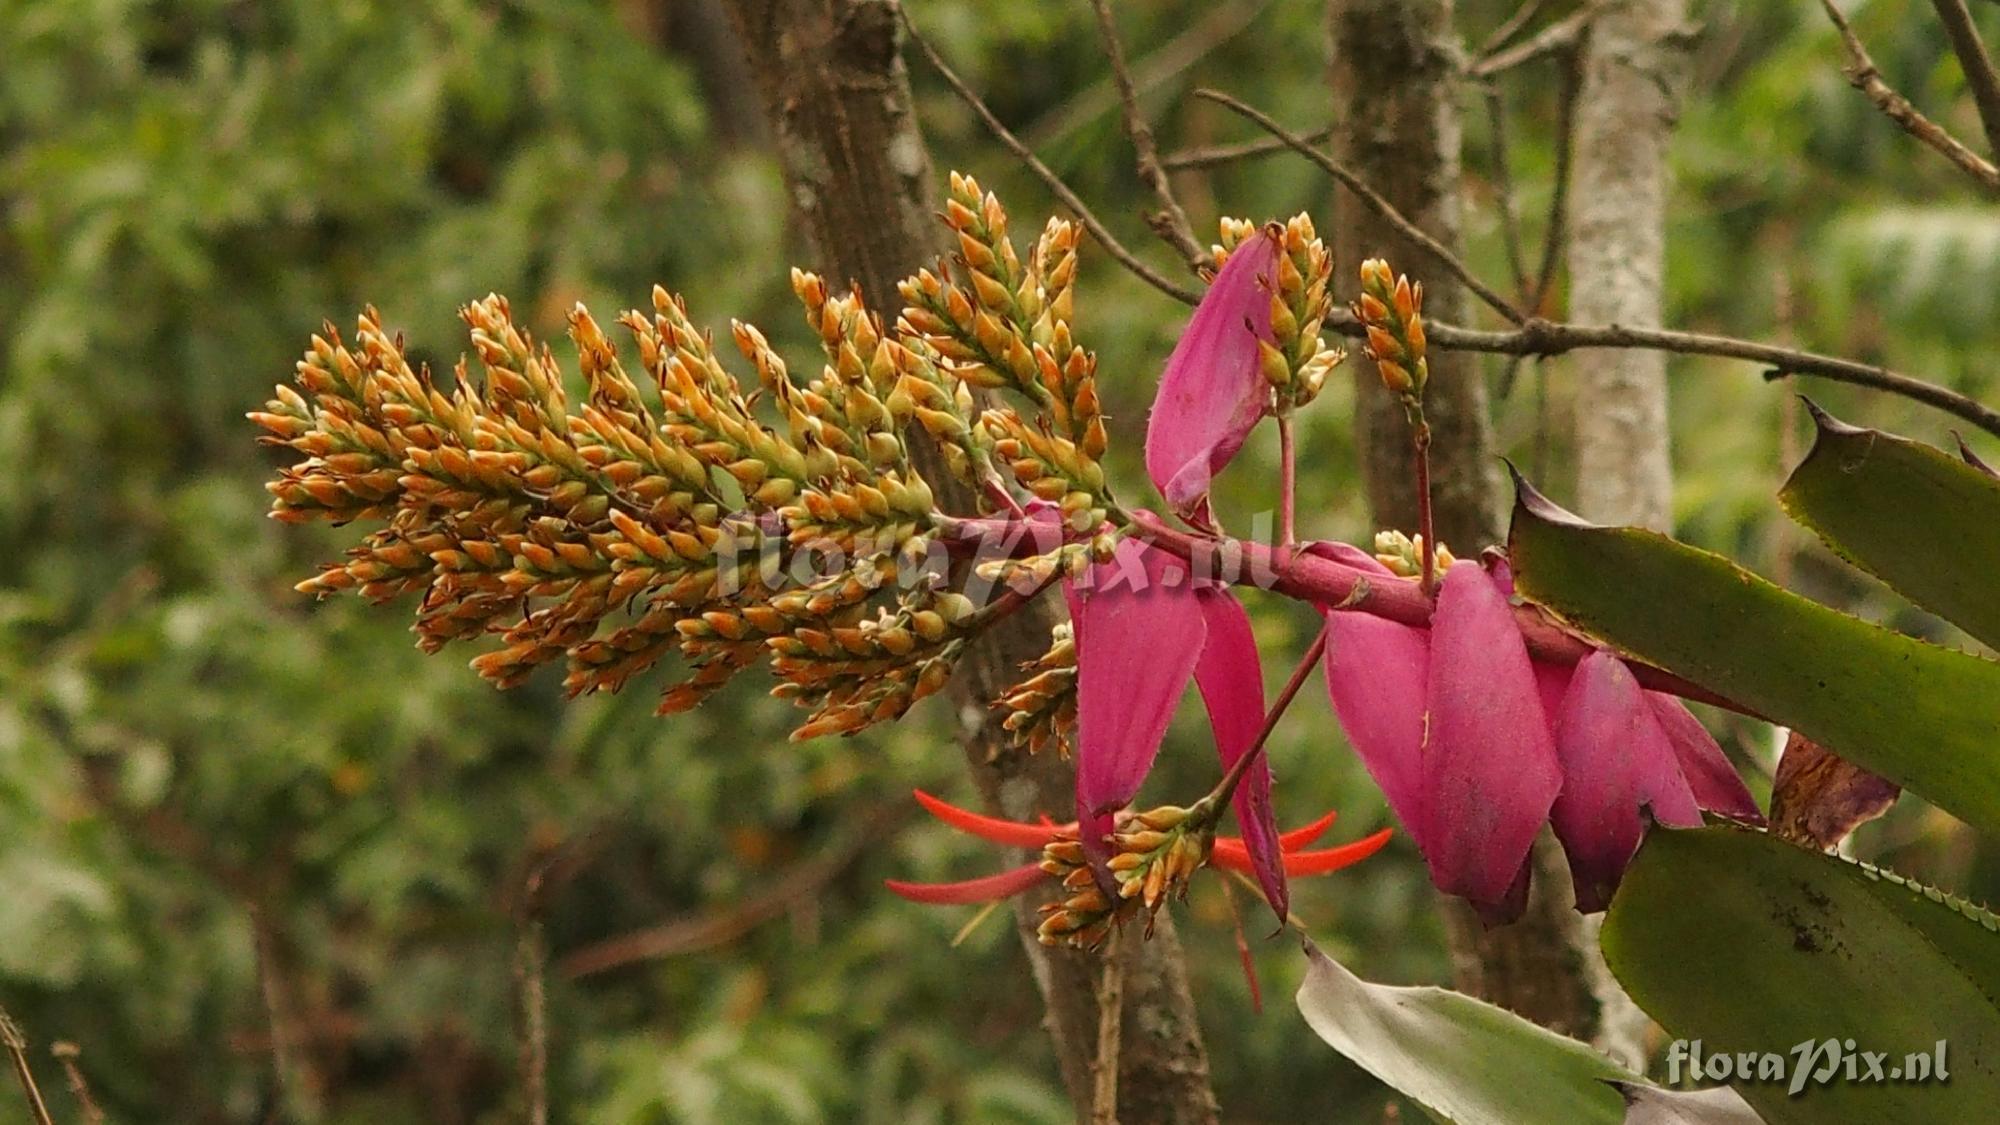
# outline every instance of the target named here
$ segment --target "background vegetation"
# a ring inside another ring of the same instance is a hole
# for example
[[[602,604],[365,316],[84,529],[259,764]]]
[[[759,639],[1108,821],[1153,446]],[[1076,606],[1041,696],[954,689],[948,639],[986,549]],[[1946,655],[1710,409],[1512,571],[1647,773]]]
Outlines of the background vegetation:
[[[798,245],[726,22],[703,0],[436,0],[393,8],[350,0],[10,0],[0,8],[0,998],[34,1038],[44,1087],[61,1098],[46,1042],[73,1040],[98,1097],[117,1121],[503,1121],[515,1066],[510,1004],[515,923],[528,871],[547,862],[554,1093],[562,1119],[610,1122],[1068,1120],[1015,938],[998,919],[950,949],[964,913],[914,907],[881,891],[882,877],[954,878],[993,869],[991,850],[912,817],[910,786],[970,799],[937,712],[856,739],[786,745],[787,713],[747,687],[673,722],[653,720],[647,691],[564,704],[553,672],[503,696],[453,660],[419,656],[398,613],[300,598],[289,587],[344,543],[337,532],[284,530],[262,518],[270,461],[242,419],[288,371],[310,332],[373,301],[440,368],[463,347],[457,305],[495,289],[550,338],[574,300],[606,312],[643,303],[653,281],[687,293],[698,319],[751,319],[794,350],[805,342],[784,276]],[[2000,392],[1984,351],[2000,313],[2000,219],[1844,84],[1833,34],[1809,4],[1701,3],[1695,82],[1676,140],[1668,322],[1880,360],[1993,400]],[[1890,603],[1789,529],[1770,500],[1805,431],[1787,391],[1739,362],[1673,358],[1678,532],[1833,603],[1880,615]],[[1136,246],[1142,206],[1085,4],[908,0],[914,16],[975,86]],[[1299,0],[1160,0],[1122,13],[1165,149],[1245,138],[1240,126],[1187,90],[1223,86],[1303,129],[1330,116],[1319,6]],[[1300,968],[1286,941],[1257,945],[1269,1008],[1254,1012],[1213,883],[1198,890],[1183,927],[1228,1120],[1379,1120],[1386,1094],[1308,1035],[1286,999]],[[1443,980],[1444,948],[1419,859],[1402,841],[1368,865],[1299,887],[1295,907],[1321,943],[1373,980]],[[1080,304],[1133,482],[1144,403],[1185,311],[1088,253]],[[1272,746],[1287,824],[1334,805],[1351,840],[1387,816],[1311,692]],[[1912,797],[1853,847],[1976,900],[2000,898],[2000,855]],[[1903,18],[1909,0],[1872,0],[1856,21],[1893,85],[1970,135],[1978,133],[1935,21]],[[1303,530],[1314,537],[1364,537],[1343,383],[1304,416]],[[1330,186],[1302,161],[1271,157],[1181,178],[1196,221],[1324,210]],[[925,127],[941,165],[977,173],[1029,225],[1050,203],[930,73],[914,66]],[[1567,359],[1525,370],[1496,408],[1505,444],[1563,493]],[[1521,209],[1534,236],[1549,198],[1557,80],[1541,65],[1504,79]],[[1474,263],[1503,276],[1492,157],[1476,95],[1467,94],[1467,205]],[[1844,418],[1948,443],[1941,416],[1841,387],[1810,387]],[[1297,606],[1253,605],[1266,649],[1296,651],[1314,624]],[[1189,722],[1163,760],[1183,792],[1204,784],[1208,758]],[[1463,0],[1460,26],[1474,44],[1514,9],[1510,0]],[[578,974],[632,933],[652,933],[667,953]],[[1774,758],[1769,730],[1741,724],[1731,749],[1756,772]],[[1256,449],[1224,481],[1263,496],[1275,450]]]

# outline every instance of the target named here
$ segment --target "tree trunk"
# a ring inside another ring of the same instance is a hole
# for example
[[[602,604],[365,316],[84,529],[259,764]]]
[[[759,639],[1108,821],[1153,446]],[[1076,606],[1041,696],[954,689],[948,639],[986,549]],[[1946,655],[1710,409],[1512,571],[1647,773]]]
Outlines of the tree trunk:
[[[1454,249],[1460,242],[1460,126],[1453,82],[1450,0],[1328,0],[1335,155],[1432,236]],[[1546,834],[1534,851],[1533,889],[1525,916],[1511,925],[1489,930],[1457,899],[1443,903],[1458,986],[1552,1028],[1587,1038],[1596,1029],[1597,1007],[1584,972],[1584,939],[1571,901],[1566,867]],[[1433,351],[1424,408],[1431,424],[1435,519],[1440,541],[1468,555],[1503,538],[1503,495],[1488,408],[1488,393],[1476,356]],[[1366,363],[1355,372],[1357,441],[1372,512],[1379,526],[1415,530],[1417,517],[1410,439],[1401,409]],[[1343,192],[1336,199],[1334,233],[1336,284],[1350,298],[1357,286],[1357,265],[1365,257],[1380,256],[1425,283],[1425,311],[1445,322],[1468,324],[1468,294],[1420,250]]]
[[[899,54],[900,24],[894,0],[729,0],[728,4],[764,100],[798,220],[811,238],[821,268],[835,285],[853,279],[877,312],[889,318],[897,309],[896,282],[935,260],[944,248],[932,193],[934,177]],[[1152,942],[1118,941],[1124,974],[1118,1113],[1128,1123],[1212,1123],[1219,1117],[1181,950],[1170,920],[1164,916]],[[1061,818],[1074,806],[1072,768],[1053,754],[1030,756],[1009,749],[988,702],[1019,677],[1019,664],[1043,652],[1060,611],[1047,598],[993,630],[962,661],[950,690],[970,771],[987,802],[1016,820],[1046,812]],[[1089,1118],[1098,1023],[1095,991],[1102,964],[1096,956],[1042,948],[1034,937],[1040,899],[1027,895],[1016,905],[1016,922],[1041,994],[1065,1082],[1080,1118]],[[969,513],[973,498],[933,463],[923,468],[943,508]]]
[[[1668,186],[1667,145],[1677,111],[1677,91],[1684,62],[1680,36],[1685,16],[1684,0],[1621,0],[1599,16],[1584,47],[1582,85],[1576,109],[1569,219],[1570,317],[1581,322],[1657,328],[1662,322],[1665,198]],[[1576,352],[1575,440],[1578,469],[1577,508],[1587,519],[1671,529],[1671,493],[1665,353],[1635,349]]]
[[[1685,61],[1681,28],[1686,16],[1684,0],[1621,0],[1598,17],[1583,48],[1581,88],[1575,111],[1572,179],[1568,198],[1570,317],[1581,322],[1653,327],[1662,324],[1665,202],[1669,185],[1668,148]],[[1665,353],[1630,350],[1579,352],[1572,365],[1576,380],[1574,432],[1578,472],[1576,502],[1579,514],[1597,521],[1671,530],[1672,485]],[[1600,1047],[1625,1060],[1642,1060],[1646,1018],[1618,988],[1597,957],[1593,966],[1605,1015],[1597,1038]]]

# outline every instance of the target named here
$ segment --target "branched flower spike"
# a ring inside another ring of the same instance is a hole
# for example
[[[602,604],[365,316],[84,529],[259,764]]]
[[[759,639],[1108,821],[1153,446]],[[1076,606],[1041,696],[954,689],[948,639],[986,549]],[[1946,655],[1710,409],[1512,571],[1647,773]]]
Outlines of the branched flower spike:
[[[664,288],[618,320],[630,340],[622,349],[580,305],[567,320],[579,367],[575,384],[497,295],[463,309],[474,356],[441,381],[414,364],[371,308],[349,344],[329,325],[255,422],[299,459],[269,484],[276,519],[375,523],[358,547],[298,587],[317,596],[352,590],[376,602],[417,593],[416,634],[430,652],[460,639],[498,638],[472,665],[503,688],[563,659],[570,694],[616,690],[675,655],[683,672],[659,697],[662,714],[692,709],[752,665],[766,665],[779,695],[808,711],[793,737],[854,733],[895,718],[943,687],[977,635],[1059,584],[1076,618],[996,701],[1009,739],[1030,753],[1053,747],[1079,764],[1077,826],[1029,833],[1067,892],[1043,920],[1043,940],[1093,947],[1122,919],[1154,914],[1210,862],[1253,877],[1281,920],[1287,915],[1287,875],[1329,871],[1380,847],[1381,835],[1346,849],[1294,854],[1302,839],[1277,833],[1260,733],[1265,717],[1258,653],[1246,612],[1224,585],[1148,541],[1113,497],[1102,463],[1109,437],[1097,387],[1097,359],[1073,335],[1080,228],[1052,218],[1024,254],[1010,241],[1006,211],[970,177],[954,176],[943,216],[956,241],[952,258],[898,286],[905,307],[886,320],[856,292],[799,269],[790,281],[823,357],[810,366],[788,362],[756,325],[732,321],[723,350]],[[1328,253],[1303,215],[1287,224],[1225,224],[1219,269],[1168,364],[1148,427],[1147,468],[1175,512],[1208,527],[1208,486],[1260,420],[1310,401],[1341,354],[1319,337],[1328,308]],[[1129,811],[1188,683],[1201,693],[1232,796],[1136,814]],[[944,467],[986,506],[966,516],[942,514],[905,438],[919,426],[937,442]],[[935,902],[1026,889],[1013,874],[929,892]],[[1241,838],[1215,836],[1224,815],[1236,818]]]

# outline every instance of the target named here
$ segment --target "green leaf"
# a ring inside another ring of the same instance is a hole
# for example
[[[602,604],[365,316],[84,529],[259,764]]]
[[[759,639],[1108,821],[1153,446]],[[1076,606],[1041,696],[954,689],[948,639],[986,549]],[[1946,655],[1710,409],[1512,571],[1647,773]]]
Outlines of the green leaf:
[[[1619,1123],[1625,1119],[1624,1100],[1610,1082],[1643,1082],[1589,1047],[1467,995],[1435,987],[1403,987],[1367,983],[1308,943],[1309,967],[1296,1001],[1311,1028],[1335,1050],[1439,1119],[1469,1125],[1524,1122]]]
[[[1598,527],[1580,521],[1517,480],[1517,501],[1510,533],[1510,556],[1519,590],[1583,632],[1778,723],[1790,726],[1836,754],[1930,800],[1984,832],[2000,831],[2000,664],[1912,639],[1791,594],[1722,558],[1643,529]]]
[[[2000,1012],[1982,984],[2000,970],[2000,939],[1978,915],[1868,869],[1740,826],[1650,831],[1614,899],[1601,936],[1611,970],[1639,1004],[1678,1039],[1700,1039],[1702,1057],[1743,1052],[1786,1054],[1786,1080],[1733,1083],[1771,1124],[1984,1120],[2000,1098]],[[1886,1052],[1885,1072],[1945,1041],[1948,1082],[1834,1081],[1790,1091],[1799,1043],[1853,1039],[1857,1050]]]
[[[1848,426],[1808,402],[1818,429],[1814,445],[1780,492],[1780,502],[1793,518],[1816,533],[1843,558],[1872,573],[1913,602],[1941,615],[1988,645],[2000,649],[2000,521],[2000,480],[1932,447],[1880,431]]]

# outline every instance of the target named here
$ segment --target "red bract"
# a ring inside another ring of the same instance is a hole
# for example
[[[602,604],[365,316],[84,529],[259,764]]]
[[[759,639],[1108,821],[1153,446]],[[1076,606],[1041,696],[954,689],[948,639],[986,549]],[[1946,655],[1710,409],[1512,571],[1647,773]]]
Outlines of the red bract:
[[[1701,808],[1752,821],[1761,819],[1750,793],[1708,733],[1677,699],[1644,690],[1613,654],[1595,653],[1574,670],[1531,663],[1507,600],[1513,584],[1502,563],[1490,575],[1475,563],[1459,562],[1444,576],[1431,629],[1418,629],[1354,613],[1330,611],[1327,683],[1337,717],[1396,815],[1416,841],[1439,888],[1467,899],[1491,922],[1517,918],[1526,898],[1528,852],[1543,823],[1552,823],[1569,859],[1580,911],[1603,910],[1638,845],[1646,815],[1675,826],[1698,823]],[[1390,577],[1389,570],[1354,548],[1315,544],[1312,551],[1373,576]]]
[[[1197,523],[1207,523],[1207,499],[1212,477],[1236,454],[1271,402],[1271,390],[1260,369],[1259,343],[1272,341],[1271,287],[1280,252],[1279,238],[1268,228],[1234,248],[1196,308],[1164,369],[1149,420],[1145,452],[1148,473],[1173,510]]]
[[[1303,850],[1322,837],[1335,821],[1336,813],[1329,812],[1316,821],[1275,837],[1285,874],[1296,876],[1327,875],[1367,858],[1387,843],[1392,831],[1386,828],[1353,843],[1311,851]],[[1075,839],[1077,824],[1025,823],[986,816],[949,804],[919,789],[913,793],[919,803],[940,820],[968,834],[1007,847],[1039,849],[1057,839]],[[1038,865],[1030,864],[976,879],[949,883],[915,883],[891,880],[885,884],[897,895],[920,903],[958,905],[1000,900],[1027,890],[1047,877]],[[1217,836],[1211,856],[1212,866],[1224,870],[1254,875],[1254,865],[1244,839]]]

